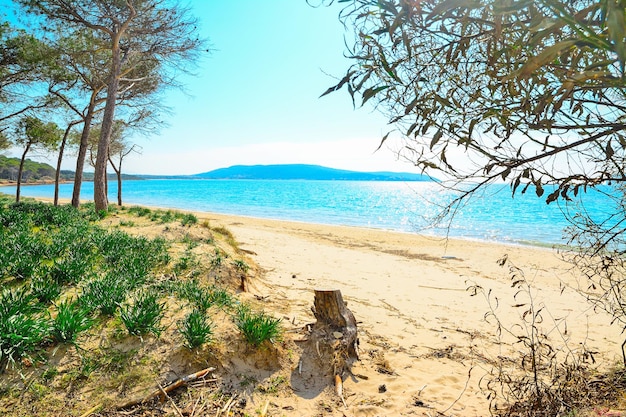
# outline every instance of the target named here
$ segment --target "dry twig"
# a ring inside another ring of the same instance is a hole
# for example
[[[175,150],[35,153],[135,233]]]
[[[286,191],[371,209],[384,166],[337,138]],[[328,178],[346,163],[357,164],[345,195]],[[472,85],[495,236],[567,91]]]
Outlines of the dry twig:
[[[190,382],[194,381],[205,376],[210,372],[214,371],[216,369],[214,367],[210,367],[205,369],[178,379],[173,382],[165,387],[161,387],[159,384],[159,388],[141,399],[135,399],[128,402],[122,405],[117,407],[118,410],[126,408],[145,403],[151,400],[156,397],[163,397],[163,395],[168,393],[182,386],[186,385]]]

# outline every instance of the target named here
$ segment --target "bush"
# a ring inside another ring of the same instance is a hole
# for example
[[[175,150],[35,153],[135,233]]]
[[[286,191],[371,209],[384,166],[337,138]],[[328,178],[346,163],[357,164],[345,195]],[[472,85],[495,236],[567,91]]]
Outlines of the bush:
[[[255,347],[258,347],[266,341],[272,343],[280,340],[282,335],[282,330],[280,324],[281,320],[268,315],[263,312],[257,313],[253,312],[248,306],[242,305],[238,310],[235,319],[235,324],[246,340],[249,343]]]
[[[207,319],[204,311],[193,309],[182,321],[178,323],[178,329],[185,339],[185,346],[191,349],[202,345],[211,341],[213,332],[212,325]]]
[[[159,337],[162,330],[160,326],[160,322],[164,314],[165,303],[159,303],[158,298],[158,294],[152,291],[141,291],[135,297],[133,303],[123,306],[120,312],[120,317],[125,326],[130,334],[140,336],[148,333],[152,333]]]

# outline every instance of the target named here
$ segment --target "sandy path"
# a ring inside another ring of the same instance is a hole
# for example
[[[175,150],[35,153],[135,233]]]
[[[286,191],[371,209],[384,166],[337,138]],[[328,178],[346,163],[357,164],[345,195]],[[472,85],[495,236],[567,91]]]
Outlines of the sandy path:
[[[515,300],[508,269],[498,265],[497,260],[506,254],[534,285],[532,292],[535,305],[546,305],[544,327],[556,347],[564,337],[575,350],[584,342],[588,348],[598,352],[596,359],[610,362],[619,359],[620,328],[608,326],[609,318],[593,313],[583,298],[570,287],[578,285],[575,276],[552,250],[457,240],[448,242],[414,235],[359,228],[316,225],[230,216],[199,214],[210,219],[212,225],[222,224],[232,230],[243,248],[254,253],[252,257],[265,271],[264,281],[255,290],[284,307],[288,317],[298,325],[315,321],[310,310],[314,288],[340,289],[360,324],[361,348],[372,359],[357,364],[354,372],[366,375],[368,379],[350,378],[345,381],[346,399],[350,411],[356,415],[431,415],[433,409],[452,415],[488,415],[488,402],[479,387],[479,380],[490,367],[486,360],[501,355],[513,357],[518,345],[496,344],[495,327],[483,319],[489,307],[484,296],[471,297],[466,287],[475,283],[492,292],[499,300],[498,317],[509,327],[518,322],[521,309],[510,307],[524,298]],[[315,411],[316,393],[296,393],[293,399],[300,410]],[[561,332],[556,332],[552,318],[559,319]],[[392,373],[381,372],[381,361]]]

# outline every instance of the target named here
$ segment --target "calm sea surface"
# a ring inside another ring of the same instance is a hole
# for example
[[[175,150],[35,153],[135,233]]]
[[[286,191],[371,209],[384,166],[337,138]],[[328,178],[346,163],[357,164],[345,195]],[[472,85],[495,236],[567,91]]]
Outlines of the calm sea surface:
[[[124,205],[144,205],[314,223],[368,227],[441,236],[457,237],[490,241],[546,245],[564,243],[563,231],[567,224],[561,207],[555,203],[547,205],[532,192],[512,198],[508,186],[492,186],[483,194],[474,198],[456,214],[451,223],[445,222],[433,225],[433,220],[441,210],[441,206],[452,198],[452,194],[444,190],[436,183],[418,182],[264,180],[156,180],[126,181],[123,185]],[[586,209],[600,217],[608,207],[608,200],[596,192],[585,195]],[[53,198],[53,185],[22,186],[22,196]],[[82,200],[90,200],[93,195],[93,183],[83,183]],[[61,184],[60,198],[71,198],[72,184]],[[116,202],[116,183],[110,182],[110,202]],[[15,194],[15,187],[0,187],[0,193]]]

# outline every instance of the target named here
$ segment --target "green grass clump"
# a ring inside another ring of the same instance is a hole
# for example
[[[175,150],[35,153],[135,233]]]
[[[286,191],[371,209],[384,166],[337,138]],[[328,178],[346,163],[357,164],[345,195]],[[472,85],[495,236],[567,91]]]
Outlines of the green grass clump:
[[[165,308],[165,303],[159,302],[159,295],[153,291],[139,291],[136,295],[132,303],[122,306],[120,313],[120,317],[126,328],[130,334],[139,336],[151,333],[159,337],[162,330],[160,326],[160,322],[164,314]]]
[[[193,279],[188,281],[182,281],[177,285],[176,291],[179,297],[188,301],[197,309],[201,311],[205,311],[214,305],[221,308],[227,308],[233,306],[233,296],[224,289],[216,286],[206,287],[201,286],[197,280]]]
[[[222,265],[224,257],[226,257],[226,255],[220,249],[216,247],[214,252],[214,256],[210,259],[210,264],[213,269],[217,269],[218,268]]]
[[[35,301],[35,297],[22,287],[15,289],[4,289],[0,295],[0,374],[9,363],[14,363],[20,359],[37,351],[39,347],[48,337],[50,330],[50,324],[47,318],[40,312],[40,308]]]
[[[145,217],[150,215],[151,214],[151,210],[147,208],[143,207],[133,206],[128,209],[128,212],[135,215],[139,217]]]
[[[86,283],[80,303],[88,309],[97,310],[102,314],[106,316],[113,316],[118,308],[125,299],[128,289],[126,285],[113,274],[108,274],[103,277],[95,279]]]
[[[218,287],[214,286],[210,288],[210,293],[211,299],[213,304],[221,308],[229,308],[233,306],[234,302],[233,296],[229,292],[223,288]]]
[[[248,274],[246,273],[248,272],[250,267],[249,266],[245,261],[238,259],[237,260],[233,260],[233,266],[234,264],[236,270],[244,274]]]
[[[208,343],[212,340],[213,330],[212,323],[207,318],[205,312],[194,308],[183,320],[178,323],[178,329],[185,339],[185,346],[191,349],[198,347],[206,343]]]
[[[235,249],[238,250],[238,243],[235,239],[233,234],[230,230],[223,226],[219,226],[212,229],[215,232],[221,235],[225,238],[226,242]]]
[[[38,276],[31,279],[30,284],[30,290],[33,296],[42,304],[46,305],[54,301],[61,293],[61,285],[55,280],[45,276]]]
[[[190,226],[196,224],[197,224],[198,220],[196,216],[194,214],[188,213],[186,214],[181,214],[180,218],[180,222],[182,226]]]
[[[243,305],[238,308],[235,318],[235,324],[244,337],[246,341],[256,348],[265,342],[273,343],[282,339],[282,329],[280,325],[281,320],[268,315],[264,312],[254,313],[248,305]]]
[[[52,335],[57,342],[75,344],[77,338],[80,333],[91,328],[94,322],[89,311],[80,303],[69,300],[65,300],[57,306],[57,314],[53,322]]]
[[[202,287],[196,279],[186,281],[182,281],[179,286],[177,293],[178,292],[179,297],[188,301],[197,309],[204,312],[214,304],[213,298],[211,292],[206,287]]]

